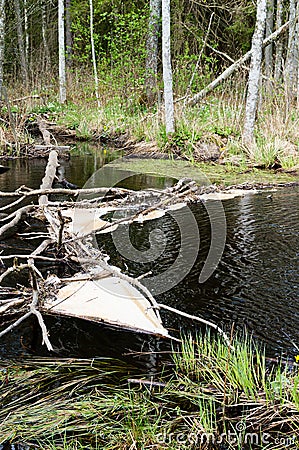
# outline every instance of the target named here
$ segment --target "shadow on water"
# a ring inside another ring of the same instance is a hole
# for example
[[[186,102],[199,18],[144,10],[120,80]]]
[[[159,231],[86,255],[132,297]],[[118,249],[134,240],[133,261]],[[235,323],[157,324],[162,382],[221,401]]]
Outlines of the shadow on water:
[[[270,199],[267,192],[237,198],[223,202],[227,224],[226,243],[223,255],[216,269],[207,281],[201,284],[197,281],[210,247],[211,229],[208,215],[204,204],[192,205],[191,210],[197,222],[200,236],[200,247],[195,263],[187,275],[169,290],[159,293],[158,298],[160,302],[215,322],[229,331],[232,326],[241,332],[245,329],[267,344],[269,354],[295,353],[293,342],[299,346],[299,309],[298,302],[299,286],[298,265],[299,243],[299,188],[287,188],[273,192]],[[150,232],[158,228],[167,240],[157,260],[137,262],[119,254],[110,235],[101,235],[97,244],[111,255],[111,262],[135,276],[151,271],[151,277],[167,271],[180,254],[180,230],[173,215],[167,215],[143,224],[132,224],[130,228],[131,245],[141,252],[150,249]],[[118,342],[124,343],[123,335],[115,339],[108,333],[108,339],[101,341],[101,346],[95,345],[95,330],[86,328],[83,334],[78,330],[86,325],[72,321],[72,331],[68,320],[49,318],[48,323],[59,348],[59,354],[64,354],[65,346],[70,346],[76,354],[86,351],[91,357],[118,347]],[[0,177],[0,190],[11,191],[23,184],[33,188],[38,187],[44,172],[46,161],[8,161],[12,169]],[[91,175],[105,163],[114,158],[105,150],[85,156],[79,156],[63,162],[66,179],[82,187]],[[147,176],[143,174],[127,179],[125,184],[130,188],[136,189],[148,187],[162,188],[171,185],[173,181],[162,177]],[[191,324],[165,313],[163,318],[167,327],[186,330]],[[26,252],[29,244],[19,240],[11,239],[0,243],[1,249],[8,253],[23,246]],[[25,327],[21,351],[26,353],[26,337],[33,325],[29,323]],[[194,246],[192,231],[184,243],[191,251]],[[7,356],[8,347],[3,340],[0,346],[1,355]],[[182,208],[176,213],[178,217],[186,212]],[[183,270],[185,263],[182,259],[178,268]],[[133,350],[129,339],[126,348]],[[188,236],[188,223],[184,232]]]

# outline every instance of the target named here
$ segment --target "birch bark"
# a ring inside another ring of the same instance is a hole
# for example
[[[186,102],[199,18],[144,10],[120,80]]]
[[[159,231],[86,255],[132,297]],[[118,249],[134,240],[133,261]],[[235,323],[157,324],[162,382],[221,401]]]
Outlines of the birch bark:
[[[275,60],[274,73],[274,77],[275,81],[279,81],[281,77],[282,73],[281,68],[282,70],[282,60],[283,48],[283,44],[281,39],[278,39],[276,43]],[[276,30],[280,28],[283,22],[283,0],[277,0],[276,11]]]
[[[244,144],[250,147],[254,142],[254,126],[255,122],[258,98],[261,68],[262,58],[263,40],[265,29],[267,0],[258,0],[257,7],[256,25],[252,41],[252,48],[251,65],[249,74],[245,113],[245,120],[243,132],[243,140]]]
[[[273,33],[274,17],[274,0],[268,0],[267,4],[266,21],[266,30],[265,37],[267,37]],[[265,70],[266,76],[270,78],[272,77],[273,69],[273,43],[271,42],[265,49]]]
[[[23,34],[22,24],[21,13],[20,4],[19,0],[14,0],[14,5],[16,20],[17,29],[17,33],[19,52],[21,71],[23,83],[26,85],[28,84],[28,72],[25,52],[25,48]]]
[[[5,21],[5,0],[0,0],[0,99],[1,101],[1,96],[3,81],[3,73],[4,55],[4,51]]]
[[[173,92],[172,70],[171,63],[170,35],[170,0],[162,0],[162,53],[163,75],[164,92],[165,114],[166,135],[175,132],[174,115]]]
[[[147,47],[146,66],[146,71],[145,86],[147,101],[148,105],[153,105],[157,100],[157,90],[158,92],[157,83],[158,66],[159,32],[160,28],[161,8],[161,0],[150,0],[150,11],[148,27]]]
[[[284,81],[288,100],[291,99],[293,91],[294,83],[294,69],[295,71],[294,65],[295,61],[296,37],[296,23],[295,19],[296,15],[296,8],[297,0],[290,0],[289,9],[289,20],[292,21],[292,25],[290,26],[289,31],[287,51],[284,74]]]
[[[66,85],[65,52],[65,43],[64,20],[64,0],[58,0],[58,44],[59,50],[58,48],[59,64],[59,95],[60,103],[64,103],[66,100]]]
[[[41,30],[42,34],[43,50],[44,50],[43,59],[43,68],[46,73],[47,71],[49,66],[50,60],[49,51],[46,34],[47,24],[47,17],[46,0],[42,0],[41,6],[42,22],[42,26]]]

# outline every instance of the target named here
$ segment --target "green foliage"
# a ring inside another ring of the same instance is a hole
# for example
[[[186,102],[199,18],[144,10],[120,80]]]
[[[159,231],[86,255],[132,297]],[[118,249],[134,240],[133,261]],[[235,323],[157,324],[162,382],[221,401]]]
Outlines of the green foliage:
[[[30,359],[19,363],[21,367],[4,360],[1,372],[3,380],[0,397],[2,407],[0,412],[1,430],[1,439],[36,444],[41,448],[49,450],[93,449],[116,450],[134,448],[142,449],[161,448],[186,450],[194,447],[188,437],[197,438],[199,443],[202,436],[208,434],[215,439],[215,450],[223,449],[218,438],[224,436],[222,444],[231,449],[241,449],[244,436],[240,433],[237,424],[245,424],[246,432],[250,433],[258,431],[272,438],[295,436],[294,446],[299,433],[298,422],[295,418],[299,410],[299,398],[298,393],[299,377],[297,368],[268,367],[264,353],[250,338],[232,339],[234,348],[228,347],[222,339],[208,335],[195,337],[185,336],[180,348],[171,352],[172,371],[165,376],[161,374],[156,376],[161,386],[138,386],[128,383],[128,377],[142,378],[140,370],[111,359],[78,360]],[[232,436],[238,439],[226,441],[225,436]]]

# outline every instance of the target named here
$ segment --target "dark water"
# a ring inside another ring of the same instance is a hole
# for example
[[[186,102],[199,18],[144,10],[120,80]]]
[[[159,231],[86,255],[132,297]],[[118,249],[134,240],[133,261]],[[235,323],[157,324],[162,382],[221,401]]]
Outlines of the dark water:
[[[272,193],[272,198],[267,191],[256,194],[223,201],[227,227],[224,253],[215,271],[204,283],[199,283],[198,278],[206,260],[211,241],[211,225],[205,204],[192,205],[191,214],[197,221],[200,240],[200,246],[195,261],[185,278],[180,279],[187,262],[180,255],[181,240],[179,223],[184,223],[184,246],[191,255],[196,245],[192,220],[184,220],[185,214],[191,210],[183,209],[174,214],[143,224],[133,224],[130,229],[131,244],[139,251],[148,251],[153,243],[149,239],[149,233],[158,229],[163,235],[163,249],[155,260],[132,261],[126,252],[121,256],[111,237],[106,235],[98,240],[99,245],[111,253],[111,261],[134,276],[152,270],[151,277],[166,273],[165,278],[159,284],[172,285],[170,290],[158,292],[157,296],[159,301],[190,313],[199,315],[220,325],[229,332],[232,326],[237,330],[247,330],[267,345],[270,354],[293,354],[297,351],[293,344],[299,345],[299,283],[298,266],[299,244],[299,188],[284,188]],[[47,161],[10,161],[12,170],[0,177],[0,189],[4,191],[12,190],[23,184],[32,187],[38,187]],[[96,154],[85,157],[77,157],[63,163],[66,179],[82,187],[93,172],[114,156],[100,151]],[[130,188],[148,187],[153,186],[159,188],[172,183],[162,177],[147,177],[143,175],[129,181]],[[187,326],[185,322],[166,314],[164,318],[167,325],[176,329]],[[170,271],[174,261],[181,258],[175,273]],[[1,242],[2,248],[10,242]],[[158,236],[158,244],[162,246]]]

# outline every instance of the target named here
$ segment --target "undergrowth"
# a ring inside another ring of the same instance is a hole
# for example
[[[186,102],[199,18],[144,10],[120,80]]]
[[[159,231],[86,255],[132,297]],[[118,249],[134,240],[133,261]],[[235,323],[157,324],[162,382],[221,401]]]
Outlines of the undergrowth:
[[[50,122],[54,122],[63,129],[74,130],[77,138],[83,140],[112,140],[123,135],[126,141],[137,142],[143,141],[150,143],[161,151],[184,157],[191,161],[211,161],[235,165],[240,167],[256,165],[266,168],[296,169],[299,164],[299,113],[296,105],[290,105],[279,90],[272,97],[268,95],[260,105],[256,126],[256,144],[249,150],[242,145],[242,134],[245,98],[242,80],[237,81],[232,90],[230,81],[223,85],[221,90],[216,91],[194,107],[187,106],[182,99],[175,103],[176,132],[170,137],[166,136],[164,124],[164,109],[162,100],[152,107],[146,106],[141,86],[133,87],[125,93],[118,89],[116,81],[104,83],[101,87],[99,109],[96,101],[91,80],[82,74],[70,76],[68,90],[69,94],[67,104],[62,105],[58,102],[56,90],[51,86],[47,89],[33,90],[25,100],[19,100],[24,93],[16,84],[8,91],[9,105],[3,102],[1,112],[0,139],[3,146],[16,138],[21,142],[30,142],[30,134],[27,129],[28,119],[32,121],[37,114],[42,115]],[[181,92],[177,92],[175,98],[180,98]]]
[[[185,337],[180,350],[173,350],[171,371],[156,377],[156,384],[134,385],[127,380],[135,371],[118,362],[111,360],[29,360],[18,365],[6,363],[2,368],[2,385],[0,393],[1,441],[21,442],[44,449],[174,449],[211,448],[216,449],[285,448],[288,441],[288,448],[297,448],[299,435],[299,397],[298,392],[299,376],[297,367],[280,365],[269,367],[263,350],[258,348],[249,338],[233,340],[234,349],[207,335],[198,337],[195,342],[190,336]]]

